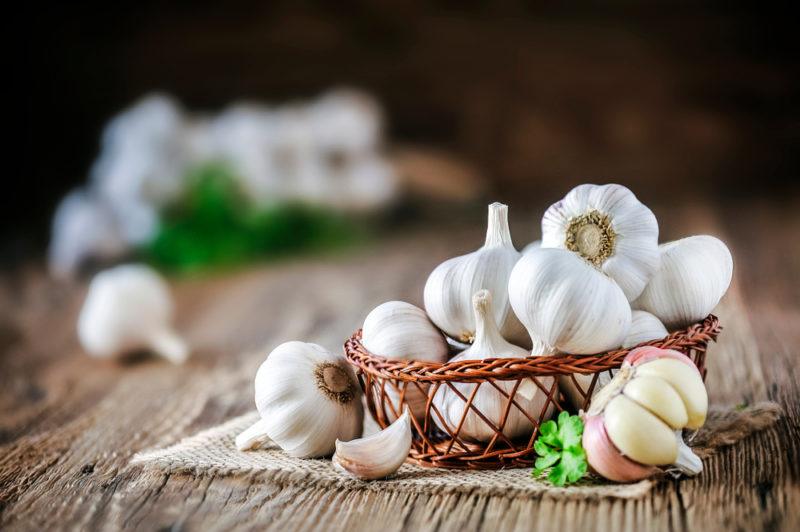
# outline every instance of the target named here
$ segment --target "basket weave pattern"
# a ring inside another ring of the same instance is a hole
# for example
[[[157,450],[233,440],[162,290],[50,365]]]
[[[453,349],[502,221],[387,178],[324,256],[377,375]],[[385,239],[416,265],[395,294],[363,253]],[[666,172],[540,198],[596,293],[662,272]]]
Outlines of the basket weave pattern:
[[[344,344],[344,352],[349,362],[355,366],[370,411],[380,427],[384,428],[396,419],[406,403],[415,414],[412,418],[414,438],[408,461],[423,466],[478,469],[496,469],[506,467],[530,467],[537,457],[532,445],[538,436],[540,424],[549,419],[551,413],[574,409],[587,410],[600,375],[617,370],[631,349],[621,349],[597,355],[565,355],[474,360],[441,363],[412,360],[391,360],[369,353],[362,344],[360,329]],[[673,332],[664,339],[641,344],[679,351],[691,357],[705,379],[705,354],[709,342],[715,340],[721,330],[718,318],[710,314],[706,319],[683,330]],[[447,424],[432,400],[438,389],[445,385],[466,404],[460,423],[454,427]],[[494,388],[505,400],[500,419],[491,419],[474,405],[473,400],[479,388],[485,386]],[[526,412],[515,398],[518,388],[526,379],[530,380],[546,398],[542,409],[538,412]],[[510,439],[502,432],[511,409],[518,409],[533,425],[533,433],[521,439]],[[459,433],[469,412],[485,422],[494,435],[488,442],[469,441]],[[559,389],[559,379],[570,379],[578,391],[581,404],[570,405]],[[456,388],[456,383],[475,383],[467,397]],[[513,381],[513,387],[498,386],[497,381]],[[576,378],[574,374],[584,375],[590,378]]]

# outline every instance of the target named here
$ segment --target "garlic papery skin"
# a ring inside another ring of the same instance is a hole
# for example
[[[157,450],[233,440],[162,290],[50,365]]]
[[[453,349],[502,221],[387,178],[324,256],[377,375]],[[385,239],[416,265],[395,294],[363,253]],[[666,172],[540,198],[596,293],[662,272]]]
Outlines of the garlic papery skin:
[[[497,388],[485,381],[476,392],[476,383],[450,383],[467,400],[474,394],[472,405],[486,417],[498,429],[508,404],[508,398],[515,389],[514,402],[510,407],[502,432],[509,439],[533,432],[533,423],[520,409],[534,419],[538,419],[548,397],[532,380],[527,379],[520,381],[493,381]],[[502,336],[493,318],[491,293],[487,290],[480,290],[473,298],[476,326],[476,334],[473,344],[450,361],[479,360],[490,358],[522,358],[529,355],[527,350],[506,341]],[[465,400],[458,396],[448,384],[443,383],[436,392],[432,401],[441,417],[432,408],[430,416],[442,430],[451,434],[455,433],[467,407]],[[495,431],[471,407],[459,431],[459,437],[474,441],[488,441],[494,437]],[[552,378],[539,378],[540,383],[548,390],[552,385]]]
[[[707,317],[725,294],[731,282],[733,267],[732,256],[726,245],[714,236],[698,235],[660,245],[661,259],[661,267],[638,298],[633,303],[634,308],[648,311],[660,319],[668,330],[674,330],[691,325]]]
[[[658,238],[658,224],[652,211],[640,202],[632,192],[624,186],[616,184],[599,185],[583,184],[574,188],[560,201],[552,205],[545,213],[542,220],[542,247],[566,249],[575,253],[604,272],[618,284],[630,302],[637,298],[659,267]]]
[[[341,355],[335,354],[316,344],[291,341],[280,345],[271,352],[258,370],[255,380],[255,402],[262,419],[236,439],[237,448],[244,450],[250,449],[268,438],[278,445],[289,455],[300,458],[327,456],[334,452],[336,439],[349,440],[360,437],[363,420],[363,410],[360,398],[361,392],[352,368]]]
[[[335,441],[336,450],[332,460],[337,469],[363,480],[374,480],[387,477],[397,471],[407,458],[412,444],[412,433],[409,413],[406,409],[399,418],[386,428],[370,436],[350,441]]]
[[[424,303],[425,309],[432,322],[447,335],[459,341],[469,343],[475,337],[475,324],[471,302],[472,295],[480,289],[486,289],[495,295],[494,318],[499,325],[504,337],[512,342],[527,344],[529,340],[522,326],[510,308],[506,290],[510,272],[521,255],[513,246],[508,225],[508,207],[500,203],[492,203],[488,209],[488,223],[485,243],[483,247],[469,254],[449,259],[436,267],[427,280],[424,290]]]
[[[653,466],[673,466],[686,475],[694,475],[702,471],[702,462],[683,441],[681,432],[683,428],[696,429],[703,425],[707,411],[707,394],[700,375],[689,358],[679,352],[647,346],[633,350],[625,360],[620,370],[610,383],[597,393],[588,412],[584,417],[583,444],[589,463],[596,472],[611,480],[626,482],[648,477],[654,472]]]
[[[632,310],[632,316],[631,325],[625,339],[622,344],[622,348],[630,348],[646,342],[662,339],[668,336],[668,331],[658,318],[648,312],[640,310]]]
[[[616,348],[621,345],[630,327],[631,311],[628,301],[620,288],[612,279],[572,252],[553,248],[542,248],[525,254],[515,266],[509,280],[508,289],[509,299],[514,312],[527,329],[534,343],[533,355],[550,354],[556,351],[578,354],[594,354]]]
[[[173,305],[167,284],[155,270],[144,265],[128,264],[119,266],[100,272],[91,281],[85,301],[79,316],[77,326],[80,343],[89,355],[100,358],[114,357],[140,350],[148,350],[177,364],[182,363],[187,358],[188,348],[184,341],[174,332],[171,325]]]
[[[440,362],[446,362],[450,350],[444,336],[431,322],[423,310],[411,304],[400,301],[391,301],[379,305],[368,314],[362,327],[362,345],[373,354],[392,359],[413,359]],[[400,392],[387,382],[385,389],[386,394],[393,407],[383,409],[390,421],[396,418],[395,412],[401,412],[401,401],[408,405],[416,419],[424,420],[428,385],[406,384],[402,401]]]

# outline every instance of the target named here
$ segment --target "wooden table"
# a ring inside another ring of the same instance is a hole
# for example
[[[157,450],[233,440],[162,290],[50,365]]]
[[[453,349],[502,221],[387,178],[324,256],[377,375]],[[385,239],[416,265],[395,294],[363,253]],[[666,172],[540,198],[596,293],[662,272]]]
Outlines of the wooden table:
[[[735,282],[726,299],[723,337],[709,356],[711,371],[709,382],[712,403],[733,404],[769,399],[780,403],[787,414],[777,425],[709,459],[704,473],[695,479],[664,483],[644,499],[566,502],[551,498],[526,500],[458,495],[418,497],[408,514],[396,515],[389,501],[381,505],[356,493],[311,497],[300,487],[275,486],[243,478],[181,475],[144,476],[127,462],[136,451],[167,444],[252,409],[252,376],[268,348],[288,339],[316,341],[336,350],[374,305],[392,298],[419,303],[426,274],[442,259],[479,245],[481,228],[413,230],[343,257],[285,262],[209,278],[180,280],[175,283],[179,328],[196,348],[190,362],[181,368],[146,358],[119,364],[90,360],[78,347],[73,328],[86,286],[67,286],[50,281],[38,267],[2,278],[0,328],[0,529],[58,529],[175,528],[208,529],[251,528],[345,530],[367,528],[388,530],[437,528],[465,530],[478,529],[570,530],[577,529],[775,529],[800,530],[800,356],[800,209],[795,201],[780,203],[737,203],[715,208],[700,204],[657,209],[664,239],[708,231],[726,238],[735,256]],[[447,515],[453,504],[472,505],[466,522],[452,522]],[[530,238],[535,236],[535,224],[523,219],[512,221],[512,231],[520,238],[528,222]],[[303,516],[321,506],[326,509],[324,522],[308,522]]]

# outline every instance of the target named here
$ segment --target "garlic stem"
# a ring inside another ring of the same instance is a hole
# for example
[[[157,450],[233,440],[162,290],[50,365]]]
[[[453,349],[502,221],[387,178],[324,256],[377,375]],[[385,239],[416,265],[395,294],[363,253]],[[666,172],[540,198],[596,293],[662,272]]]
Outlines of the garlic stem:
[[[506,343],[501,334],[493,318],[492,309],[492,296],[488,290],[482,289],[475,293],[472,300],[476,325],[476,330],[475,337],[470,352],[477,353],[488,353],[493,350],[496,345]]]
[[[679,472],[689,476],[694,476],[703,471],[703,465],[701,460],[684,441],[681,430],[676,430],[675,433],[678,449],[678,455],[673,465]]]
[[[508,206],[498,202],[494,202],[488,206],[488,220],[485,247],[498,247],[507,246],[514,247],[510,235],[510,231],[508,223]]]
[[[262,419],[260,419],[236,437],[235,442],[236,448],[241,451],[251,450],[259,447],[270,440],[267,434],[267,423]]]
[[[175,364],[182,364],[187,358],[188,352],[188,348],[185,342],[171,330],[165,329],[161,329],[151,334],[148,339],[148,345],[153,352],[167,359]]]

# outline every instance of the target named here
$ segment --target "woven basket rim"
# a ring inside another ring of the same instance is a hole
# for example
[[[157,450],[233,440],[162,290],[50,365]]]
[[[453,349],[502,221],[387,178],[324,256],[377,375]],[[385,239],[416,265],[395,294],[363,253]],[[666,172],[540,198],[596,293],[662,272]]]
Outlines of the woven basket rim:
[[[629,352],[641,346],[653,346],[666,349],[707,343],[715,340],[722,328],[716,315],[711,314],[704,319],[686,328],[672,332],[665,338],[644,343],[628,348],[622,348],[598,354],[581,355],[565,354],[529,356],[518,358],[492,358],[480,360],[449,361],[442,363],[429,361],[386,358],[369,352],[361,341],[361,329],[357,330],[344,344],[344,353],[349,362],[365,372],[377,377],[416,382],[439,382],[444,381],[477,382],[490,377],[496,380],[510,380],[533,376],[544,376],[565,375],[574,373],[589,374],[619,368]]]

